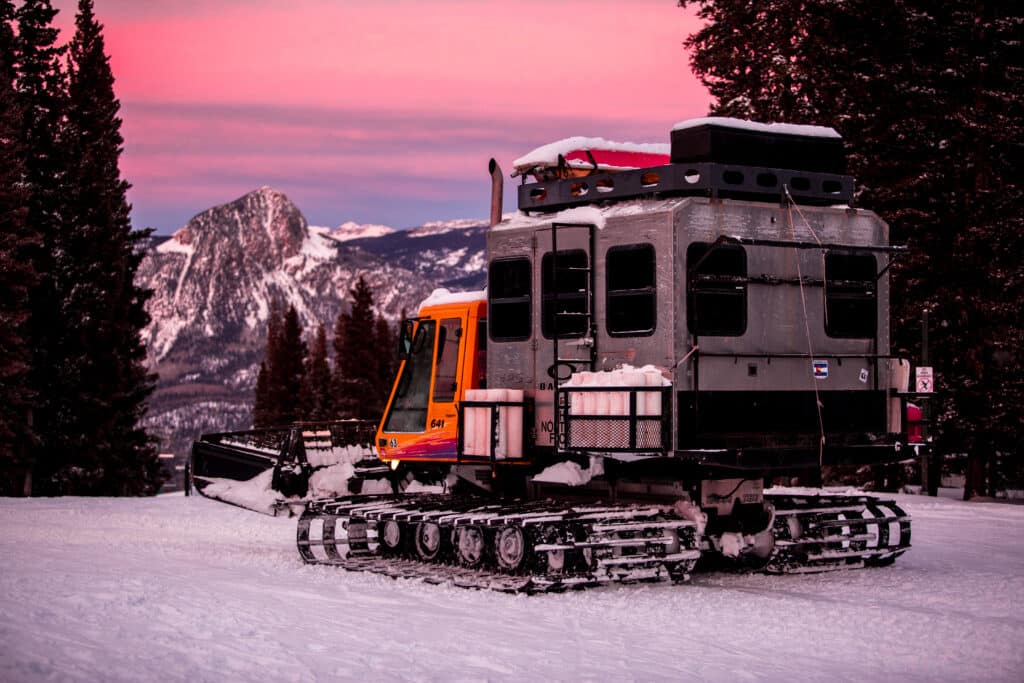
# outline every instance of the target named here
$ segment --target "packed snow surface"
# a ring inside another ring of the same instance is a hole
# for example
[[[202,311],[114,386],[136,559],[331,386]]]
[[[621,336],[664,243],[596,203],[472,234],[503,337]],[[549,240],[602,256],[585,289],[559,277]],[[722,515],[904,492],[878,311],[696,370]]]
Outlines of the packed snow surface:
[[[680,130],[708,125],[752,131],[804,136],[808,137],[841,138],[840,134],[833,128],[824,126],[782,123],[764,123],[729,117],[700,117],[682,121],[674,125],[672,130]]]
[[[529,597],[460,589],[302,564],[294,547],[295,520],[261,515],[197,497],[175,495],[146,499],[0,499],[0,681],[158,681],[504,680],[919,681],[954,680],[1019,681],[1024,664],[1024,506],[976,503],[908,496],[896,497],[914,517],[914,548],[891,567],[817,575],[697,574],[690,585],[647,584]]]

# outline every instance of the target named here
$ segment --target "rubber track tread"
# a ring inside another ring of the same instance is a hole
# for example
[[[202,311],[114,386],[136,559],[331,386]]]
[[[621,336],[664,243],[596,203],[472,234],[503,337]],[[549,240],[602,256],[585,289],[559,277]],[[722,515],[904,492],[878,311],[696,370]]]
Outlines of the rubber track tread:
[[[765,499],[773,505],[775,548],[764,570],[770,573],[810,573],[889,564],[911,547],[910,518],[894,501],[878,499],[872,496],[828,496],[766,495]]]
[[[686,581],[700,554],[695,524],[654,506],[622,505],[569,505],[547,501],[508,501],[497,503],[491,500],[428,494],[414,496],[372,495],[310,501],[299,521],[296,538],[299,552],[305,563],[333,565],[354,571],[367,571],[393,577],[500,591],[533,593],[588,587],[614,581],[662,580]],[[440,561],[428,562],[417,558],[410,539],[418,523],[434,523],[452,539]],[[455,534],[468,528],[479,529],[491,545],[486,562],[472,568],[458,564],[453,547]],[[521,566],[507,571],[497,562],[496,533],[511,527],[519,530],[527,546]],[[378,532],[388,522],[396,522],[402,530],[400,548],[385,554]],[[550,565],[552,555],[559,558],[560,566]]]

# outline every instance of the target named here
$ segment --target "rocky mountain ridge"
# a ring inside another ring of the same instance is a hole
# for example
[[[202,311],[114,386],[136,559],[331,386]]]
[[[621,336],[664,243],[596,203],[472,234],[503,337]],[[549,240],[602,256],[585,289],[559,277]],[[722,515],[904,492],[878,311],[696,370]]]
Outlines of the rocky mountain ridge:
[[[158,388],[150,402],[147,426],[161,439],[161,450],[184,455],[199,432],[242,430],[251,426],[251,402],[258,364],[262,357],[271,302],[276,299],[295,306],[308,333],[322,322],[330,331],[338,314],[347,306],[348,292],[361,275],[372,288],[379,312],[393,321],[414,308],[436,287],[479,290],[484,284],[484,240],[486,221],[466,220],[430,223],[408,231],[394,231],[386,226],[343,224],[336,229],[310,226],[298,208],[283,194],[265,186],[236,200],[200,213],[168,239],[154,242],[140,266],[136,280],[155,292],[147,305],[152,320],[143,333],[152,370],[159,374]]]

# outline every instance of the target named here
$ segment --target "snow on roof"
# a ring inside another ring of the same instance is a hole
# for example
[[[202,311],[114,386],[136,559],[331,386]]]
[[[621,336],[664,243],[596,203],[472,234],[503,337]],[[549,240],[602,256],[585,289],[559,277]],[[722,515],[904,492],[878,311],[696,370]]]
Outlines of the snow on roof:
[[[673,126],[672,131],[688,129],[705,125],[710,125],[751,131],[811,137],[834,138],[842,138],[834,128],[823,126],[806,125],[783,123],[763,123],[728,117],[702,117],[681,121]]]
[[[616,142],[594,137],[584,137],[576,136],[557,141],[537,148],[522,157],[514,160],[513,165],[518,171],[540,165],[557,165],[560,154],[563,157],[574,151],[588,149],[663,155],[670,155],[670,145],[661,143],[644,143]],[[589,162],[578,160],[568,160],[569,165],[590,166]]]
[[[486,300],[486,290],[466,292],[451,292],[444,288],[437,288],[424,300],[420,303],[419,310],[422,310],[424,307],[431,306],[480,301]]]

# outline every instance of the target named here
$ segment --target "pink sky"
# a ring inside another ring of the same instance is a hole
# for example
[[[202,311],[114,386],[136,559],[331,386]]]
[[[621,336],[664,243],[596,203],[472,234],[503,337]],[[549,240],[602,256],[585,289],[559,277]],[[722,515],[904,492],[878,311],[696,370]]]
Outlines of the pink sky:
[[[465,0],[406,0],[178,1],[95,0],[95,12],[102,23],[123,111],[125,146],[121,172],[131,184],[134,224],[169,234],[198,212],[265,184],[286,192],[313,223],[332,226],[349,219],[405,227],[436,219],[486,216],[489,197],[486,163],[493,155],[508,172],[513,159],[542,144],[573,135],[599,136],[617,140],[666,142],[673,122],[706,113],[710,97],[690,72],[682,41],[699,26],[696,19],[672,0],[524,0],[497,2]],[[54,0],[60,26],[71,27],[76,1]],[[506,210],[514,209],[512,193],[506,191]]]

